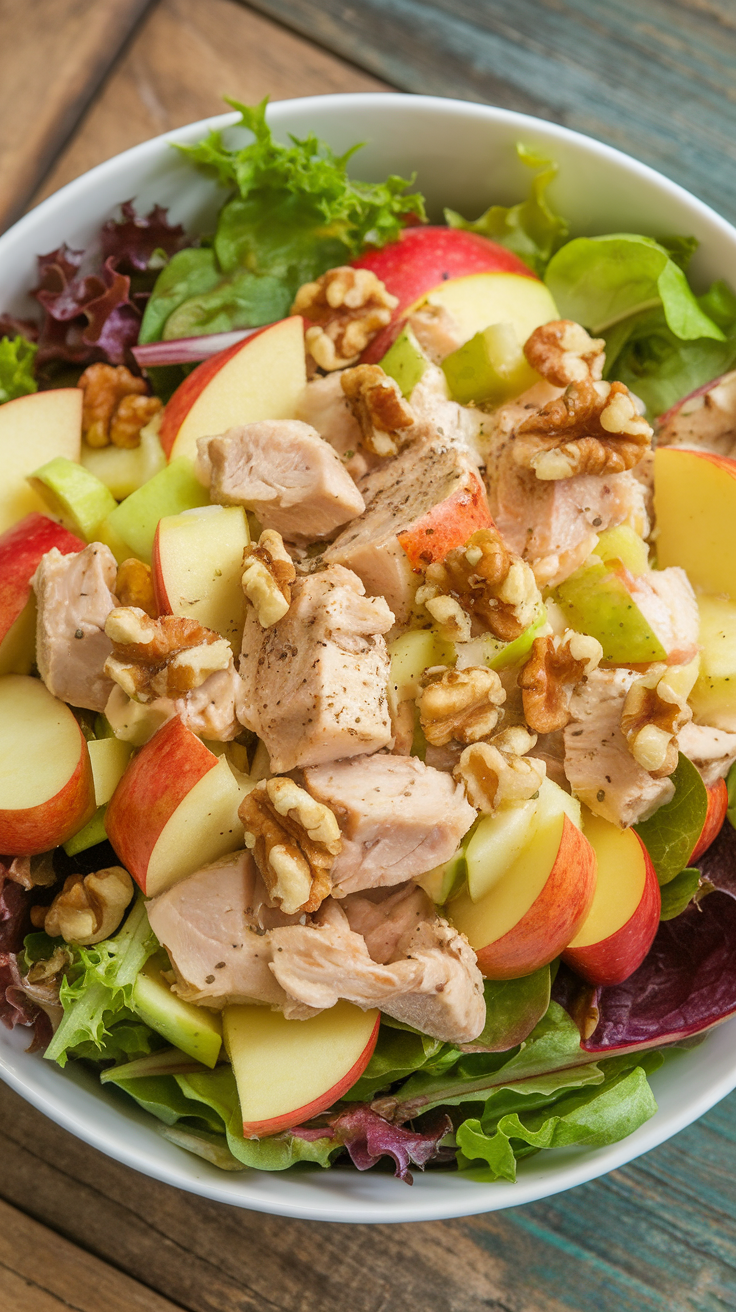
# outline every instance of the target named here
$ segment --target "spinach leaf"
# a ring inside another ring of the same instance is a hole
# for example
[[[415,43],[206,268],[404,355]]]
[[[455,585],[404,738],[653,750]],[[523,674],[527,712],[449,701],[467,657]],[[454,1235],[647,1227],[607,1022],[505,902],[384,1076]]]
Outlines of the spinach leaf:
[[[675,786],[675,793],[671,801],[661,807],[648,819],[633,827],[646,847],[655,869],[660,885],[668,885],[686,866],[703,828],[708,806],[707,792],[699,773],[690,760],[680,753],[677,767],[671,778]]]

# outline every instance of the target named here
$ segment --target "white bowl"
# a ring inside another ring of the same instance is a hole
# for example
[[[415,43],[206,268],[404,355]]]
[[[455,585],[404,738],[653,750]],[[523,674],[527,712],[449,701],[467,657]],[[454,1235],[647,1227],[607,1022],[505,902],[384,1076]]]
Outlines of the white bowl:
[[[553,1150],[522,1161],[517,1184],[478,1184],[443,1173],[416,1173],[413,1189],[386,1175],[341,1168],[226,1174],[166,1142],[156,1133],[156,1121],[72,1066],[65,1071],[23,1050],[28,1031],[0,1032],[0,1076],[51,1119],[113,1158],[154,1177],[203,1196],[242,1207],[307,1219],[359,1222],[433,1220],[493,1210],[541,1199],[594,1178],[645,1153],[684,1128],[736,1087],[736,1019],[714,1030],[696,1051],[672,1054],[652,1082],[660,1110],[647,1124],[618,1144],[599,1150]],[[611,148],[550,123],[494,108],[449,100],[386,93],[326,96],[281,102],[270,107],[269,120],[279,137],[315,131],[339,152],[358,141],[367,142],[354,164],[359,176],[376,180],[391,172],[416,176],[435,219],[447,204],[472,218],[493,201],[509,204],[527,194],[530,173],[517,161],[514,146],[520,140],[548,152],[561,166],[553,193],[557,207],[572,220],[575,234],[620,231],[693,234],[702,242],[691,267],[697,285],[722,276],[736,284],[736,231],[708,207],[659,174]],[[158,202],[170,208],[171,218],[199,231],[213,221],[221,195],[168,145],[199,140],[209,128],[230,125],[237,116],[225,115],[161,136],[102,164],[49,198],[0,238],[0,307],[27,314],[34,304],[26,296],[36,277],[35,257],[63,243],[81,247],[121,202],[134,197],[140,209]]]

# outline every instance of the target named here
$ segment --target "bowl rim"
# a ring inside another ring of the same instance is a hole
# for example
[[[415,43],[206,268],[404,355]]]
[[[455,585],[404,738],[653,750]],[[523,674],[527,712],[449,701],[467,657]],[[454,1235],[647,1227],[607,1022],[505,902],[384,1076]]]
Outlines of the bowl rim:
[[[691,1124],[736,1087],[736,1058],[709,1086],[704,1084],[680,1109],[659,1114],[621,1142],[568,1158],[565,1165],[526,1180],[522,1172],[515,1187],[460,1180],[454,1175],[427,1173],[409,1193],[402,1183],[378,1176],[362,1193],[340,1201],[319,1190],[296,1197],[290,1181],[293,1172],[265,1173],[249,1170],[229,1176],[179,1149],[169,1163],[129,1144],[123,1132],[125,1116],[119,1116],[120,1134],[116,1136],[77,1106],[73,1088],[85,1082],[57,1069],[54,1074],[68,1082],[62,1097],[33,1078],[33,1063],[42,1059],[13,1051],[18,1048],[0,1039],[0,1078],[37,1109],[78,1138],[111,1158],[152,1178],[218,1202],[284,1216],[349,1224],[449,1219],[536,1202],[602,1176],[653,1149]],[[355,111],[369,110],[378,104],[408,115],[433,110],[457,119],[480,119],[548,140],[569,143],[654,186],[662,195],[671,197],[724,236],[736,251],[736,227],[678,183],[617,148],[556,123],[490,105],[434,96],[410,95],[392,91],[343,93],[301,97],[269,104],[268,120],[276,130],[283,119],[303,118],[315,105]],[[0,259],[32,233],[58,205],[74,203],[96,192],[128,162],[144,163],[154,159],[168,142],[197,140],[210,130],[227,128],[239,122],[235,111],[207,117],[162,133],[101,162],[44,199],[0,236]],[[277,1182],[268,1195],[248,1186],[249,1180],[268,1174]],[[340,1167],[323,1172],[315,1166],[312,1179],[348,1177]],[[155,1134],[156,1124],[149,1115],[137,1110],[127,1119],[141,1122]],[[735,1017],[715,1029],[736,1038]],[[683,1053],[675,1060],[687,1060],[689,1054]],[[11,1061],[3,1056],[10,1049]]]

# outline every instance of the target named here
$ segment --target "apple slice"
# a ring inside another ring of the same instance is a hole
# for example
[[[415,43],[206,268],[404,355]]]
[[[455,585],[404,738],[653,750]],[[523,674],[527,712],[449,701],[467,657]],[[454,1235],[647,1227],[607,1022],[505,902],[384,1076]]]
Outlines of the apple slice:
[[[458,327],[461,344],[465,343],[491,325],[508,325],[519,347],[523,346],[533,331],[541,325],[560,317],[547,286],[535,277],[512,272],[485,272],[443,282],[426,296],[426,304],[444,307],[452,316]]]
[[[62,843],[82,827],[95,811],[94,783],[86,741],[77,720],[66,705],[52,696],[40,680],[20,675],[6,675],[0,679],[0,851],[17,855],[31,855],[47,851]]]
[[[657,529],[657,553],[659,566],[679,565],[685,570],[695,590],[711,595],[724,594],[736,600],[736,554],[733,549],[733,533],[736,520],[736,461],[707,452],[667,446],[656,449],[654,460],[654,500]]]
[[[589,911],[595,888],[595,855],[591,846],[571,817],[577,803],[548,779],[540,790],[539,808],[534,836],[485,895],[474,903],[467,889],[449,904],[448,913],[453,924],[464,933],[475,950],[481,972],[488,979],[512,979],[528,974],[553,961],[574,937]]]
[[[28,674],[35,660],[36,607],[31,585],[31,580],[44,554],[55,546],[64,554],[72,554],[84,549],[84,542],[44,515],[33,512],[0,536],[0,674],[13,673]]]
[[[94,782],[95,800],[98,807],[105,805],[111,798],[130,761],[133,749],[132,744],[120,740],[115,737],[97,738],[87,742]]]
[[[427,668],[437,665],[453,663],[452,644],[445,642],[431,629],[409,630],[387,645],[390,662],[390,681],[396,701],[414,700],[419,693],[421,678]]]
[[[183,457],[173,461],[121,503],[103,520],[98,529],[98,539],[109,546],[119,563],[133,555],[146,563],[151,563],[154,539],[159,519],[209,504],[209,494],[196,477],[191,460]]]
[[[82,465],[65,457],[57,457],[35,471],[28,479],[30,485],[40,496],[52,514],[69,530],[81,534],[87,543],[95,540],[95,531],[103,519],[116,508],[116,500],[108,488],[93,474]]]
[[[81,464],[108,488],[116,500],[121,501],[135,491],[166,466],[166,459],[158,435],[158,424],[156,419],[140,431],[140,446],[133,448],[120,448],[111,445],[103,448],[93,448],[82,442]]]
[[[690,699],[696,721],[724,730],[736,731],[736,601],[716,596],[699,596],[698,601],[699,619],[700,665],[698,675]]]
[[[243,845],[243,826],[236,814],[243,795],[225,757],[218,758],[175,716],[162,726],[131,761],[107,806],[106,832],[118,856],[146,895],[153,897],[198,868]]]
[[[463,405],[487,403],[500,405],[527,390],[541,379],[527,362],[514,325],[509,323],[497,322],[478,332],[464,344],[444,358],[441,366],[447,380],[451,397]]]
[[[227,639],[239,653],[245,614],[245,598],[241,582],[244,553],[251,542],[245,512],[241,506],[226,507],[210,506],[162,518],[157,526],[152,555],[153,584],[159,612],[195,619]]]
[[[714,783],[707,786],[708,806],[706,816],[700,836],[689,858],[688,865],[692,865],[712,844],[719,833],[725,821],[729,803],[727,783],[725,779],[719,779]]]
[[[536,829],[537,805],[532,799],[505,806],[492,815],[483,816],[472,834],[465,852],[468,880],[468,894],[473,902],[478,902],[488,893],[532,840]]]
[[[59,455],[78,462],[81,448],[82,389],[76,388],[60,388],[19,397],[0,406],[0,467],[2,471],[2,485],[0,489],[0,534],[32,511],[44,511],[46,507],[37,492],[28,485],[27,478],[39,467]]]
[[[221,435],[232,427],[266,419],[276,420],[293,418],[306,383],[303,321],[301,316],[293,316],[266,327],[247,339],[205,361],[190,373],[167,403],[160,432],[161,444],[169,459],[183,455],[196,458],[198,437]]]
[[[372,1055],[379,1031],[380,1015],[376,1010],[364,1011],[346,1001],[339,1001],[332,1008],[306,1020],[288,1020],[280,1013],[256,1006],[233,1006],[225,1009],[223,1015],[224,1042],[235,1073],[245,1138],[259,1138],[289,1129],[324,1111],[346,1093],[363,1073]]]
[[[584,815],[584,832],[595,853],[597,865],[596,887],[590,910],[580,929],[562,954],[563,960],[584,979],[594,985],[610,985],[620,983],[636,970],[651,947],[659,924],[661,904],[660,888],[654,868],[643,843],[633,829],[622,830],[607,820],[586,811]]]
[[[380,360],[380,365],[386,374],[394,379],[398,384],[403,396],[409,398],[414,388],[420,381],[430,363],[410,326],[406,325],[387,352]]]
[[[222,1023],[220,1015],[216,1011],[189,1003],[177,997],[168,986],[162,976],[159,961],[154,957],[145,964],[136,978],[132,990],[132,1009],[146,1024],[172,1044],[211,1069],[216,1065],[222,1045]]]

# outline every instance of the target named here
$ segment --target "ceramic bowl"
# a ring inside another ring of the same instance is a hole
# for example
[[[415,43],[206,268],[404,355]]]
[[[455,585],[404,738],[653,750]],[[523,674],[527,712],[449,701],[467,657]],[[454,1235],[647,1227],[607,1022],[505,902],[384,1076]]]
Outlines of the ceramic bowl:
[[[643,1154],[680,1131],[736,1087],[736,1019],[716,1028],[697,1050],[672,1054],[651,1080],[660,1110],[649,1122],[621,1143],[598,1150],[554,1150],[522,1161],[517,1185],[475,1183],[444,1172],[416,1173],[413,1189],[387,1175],[346,1169],[296,1169],[283,1173],[225,1173],[161,1139],[155,1121],[72,1064],[65,1072],[24,1050],[28,1031],[0,1031],[0,1076],[45,1115],[114,1159],[177,1187],[232,1205],[301,1218],[347,1222],[432,1220],[483,1212],[537,1200],[595,1178]],[[474,217],[492,202],[511,203],[527,194],[530,173],[517,160],[515,145],[520,140],[557,159],[561,170],[552,190],[556,207],[571,220],[574,235],[619,231],[693,234],[701,244],[690,269],[698,287],[719,276],[736,285],[736,229],[684,190],[621,152],[548,122],[491,107],[443,99],[379,93],[298,99],[273,105],[268,116],[278,138],[316,132],[339,153],[359,140],[366,143],[354,163],[361,177],[378,180],[390,172],[412,176],[427,197],[431,218],[439,220],[444,204]],[[63,243],[81,248],[121,202],[133,197],[140,210],[157,203],[169,207],[172,220],[197,231],[210,227],[223,196],[170,147],[172,141],[195,143],[211,127],[228,127],[236,116],[226,115],[187,126],[136,147],[86,173],[38,206],[0,239],[0,307],[22,314],[33,309],[26,290],[35,283],[35,257]]]

